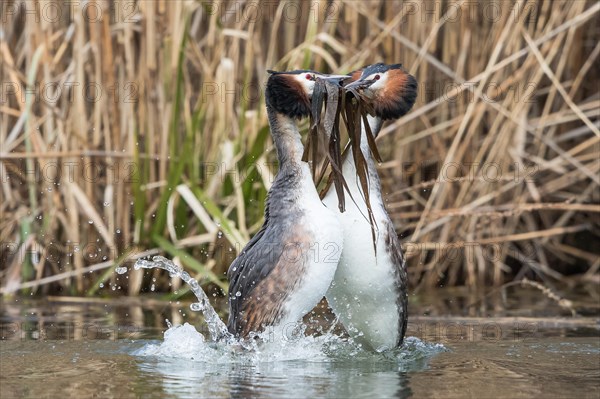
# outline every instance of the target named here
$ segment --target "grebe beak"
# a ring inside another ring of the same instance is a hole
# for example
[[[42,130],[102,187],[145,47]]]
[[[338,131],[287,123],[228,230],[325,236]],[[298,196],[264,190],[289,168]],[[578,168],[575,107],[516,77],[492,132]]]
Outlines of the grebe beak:
[[[352,90],[352,89],[356,90],[360,90],[365,89],[372,85],[372,84],[376,82],[376,80],[372,79],[370,80],[359,80],[349,83],[343,87],[347,90]]]
[[[350,76],[347,75],[324,75],[322,78],[322,79],[331,83],[337,84],[341,86],[342,82]]]

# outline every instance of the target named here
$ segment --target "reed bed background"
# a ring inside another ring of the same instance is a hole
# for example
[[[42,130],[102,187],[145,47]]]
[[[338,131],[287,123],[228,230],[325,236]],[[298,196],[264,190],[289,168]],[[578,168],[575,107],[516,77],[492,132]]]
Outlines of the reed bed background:
[[[527,277],[549,284],[559,281],[598,281],[599,258],[600,108],[599,27],[600,5],[594,1],[433,1],[308,1],[257,2],[243,1],[88,1],[70,4],[53,1],[4,1],[1,6],[0,48],[0,194],[1,289],[4,294],[24,290],[32,292],[93,295],[123,292],[134,295],[147,290],[183,295],[178,282],[158,273],[146,276],[137,271],[118,278],[113,267],[130,264],[136,257],[161,253],[182,263],[187,270],[213,287],[227,288],[224,272],[237,253],[262,224],[263,202],[277,168],[262,95],[267,69],[310,68],[326,72],[347,72],[373,62],[403,63],[420,84],[417,102],[410,114],[385,126],[377,142],[385,161],[380,168],[388,208],[407,253],[412,289],[451,285],[487,286]]]

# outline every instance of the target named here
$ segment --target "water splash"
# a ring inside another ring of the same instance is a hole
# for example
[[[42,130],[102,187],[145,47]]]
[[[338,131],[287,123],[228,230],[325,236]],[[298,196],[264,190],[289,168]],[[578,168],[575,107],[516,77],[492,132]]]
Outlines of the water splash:
[[[225,342],[232,343],[236,341],[232,334],[229,333],[226,326],[220,318],[217,313],[211,305],[209,299],[196,280],[180,267],[166,258],[161,256],[154,256],[151,261],[143,259],[138,259],[134,265],[135,270],[142,268],[148,269],[159,268],[168,271],[171,277],[177,276],[189,285],[192,291],[199,301],[190,305],[191,311],[201,311],[208,326],[210,336],[212,341],[217,342]]]
[[[393,351],[378,353],[364,349],[350,338],[341,337],[330,332],[317,336],[300,336],[293,340],[276,339],[269,333],[257,334],[255,339],[250,340],[244,345],[221,342],[207,342],[202,335],[191,325],[187,323],[177,326],[172,326],[165,332],[163,341],[148,343],[133,352],[133,356],[152,357],[187,360],[213,365],[222,364],[242,364],[255,365],[294,361],[304,361],[313,364],[327,364],[341,362],[347,364],[358,364],[379,366],[383,363],[391,365],[398,371],[413,371],[427,368],[428,362],[434,355],[448,350],[442,345],[426,342],[414,337],[408,337],[402,347]]]
[[[301,323],[285,326],[293,327],[294,333],[290,335],[284,334],[280,328],[271,328],[259,333],[251,334],[250,339],[239,341],[229,332],[210,303],[207,296],[195,279],[173,262],[161,256],[154,256],[151,261],[142,259],[135,262],[134,269],[144,268],[149,269],[158,268],[168,271],[172,277],[177,276],[187,283],[199,301],[190,305],[191,311],[202,311],[208,327],[211,340],[210,342],[190,324],[174,326],[167,320],[168,329],[164,334],[164,341],[157,343],[150,343],[132,353],[138,356],[157,356],[163,358],[185,359],[213,364],[227,364],[234,363],[257,364],[290,361],[307,361],[313,363],[348,362],[352,363],[358,361],[377,364],[383,362],[391,362],[400,371],[420,370],[427,366],[428,360],[436,354],[447,350],[443,345],[428,343],[413,337],[406,338],[403,346],[393,351],[377,353],[364,349],[360,344],[348,337],[341,337],[333,333],[333,326],[327,331],[318,336],[305,335],[305,326]]]

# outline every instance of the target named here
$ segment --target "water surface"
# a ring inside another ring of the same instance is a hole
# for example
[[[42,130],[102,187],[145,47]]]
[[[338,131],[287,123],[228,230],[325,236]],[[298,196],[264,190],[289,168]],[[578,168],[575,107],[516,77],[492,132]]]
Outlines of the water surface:
[[[412,298],[409,337],[402,350],[389,354],[373,354],[360,349],[348,339],[327,332],[331,327],[332,315],[319,311],[307,320],[309,334],[320,330],[324,333],[285,342],[268,343],[251,352],[210,344],[201,339],[207,335],[200,316],[190,310],[187,302],[164,302],[151,298],[111,300],[50,298],[44,301],[3,300],[0,312],[0,394],[1,399],[16,397],[54,398],[59,397],[147,398],[250,397],[280,398],[285,397],[338,398],[434,397],[461,398],[504,397],[508,398],[541,397],[598,398],[600,394],[600,349],[599,320],[593,306],[587,308],[587,316],[574,316],[531,291],[518,292],[519,300],[513,300],[515,292],[495,303],[493,298],[487,298],[472,309],[467,294],[449,290],[445,296]],[[168,329],[165,319],[178,326]]]

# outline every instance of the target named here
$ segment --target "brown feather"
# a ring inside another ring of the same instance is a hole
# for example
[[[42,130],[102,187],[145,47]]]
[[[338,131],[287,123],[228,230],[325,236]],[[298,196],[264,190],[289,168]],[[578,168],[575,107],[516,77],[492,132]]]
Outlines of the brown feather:
[[[350,73],[348,77],[343,80],[342,85],[343,86],[344,86],[359,79],[361,77],[363,70],[363,68],[361,68]]]
[[[376,114],[381,116],[384,119],[395,119],[400,117],[407,113],[413,105],[415,101],[417,93],[417,83],[415,78],[401,69],[392,69],[387,72],[388,75],[386,84],[382,91],[376,97],[372,103],[375,109]]]
[[[310,107],[310,101],[309,97],[301,83],[296,79],[295,75],[285,75],[280,75],[287,86],[289,88],[289,92],[294,94],[298,96],[298,101],[300,101],[306,106]]]
[[[293,256],[286,252],[291,247],[294,254],[310,254],[310,235],[303,228],[298,228],[287,241],[283,251],[279,256],[277,263],[267,277],[257,283],[248,297],[244,298],[239,317],[239,327],[238,332],[240,336],[246,338],[252,332],[262,332],[266,326],[273,326],[282,320],[284,307],[290,293],[295,291],[296,287],[300,284],[305,273],[306,261],[306,256]]]

